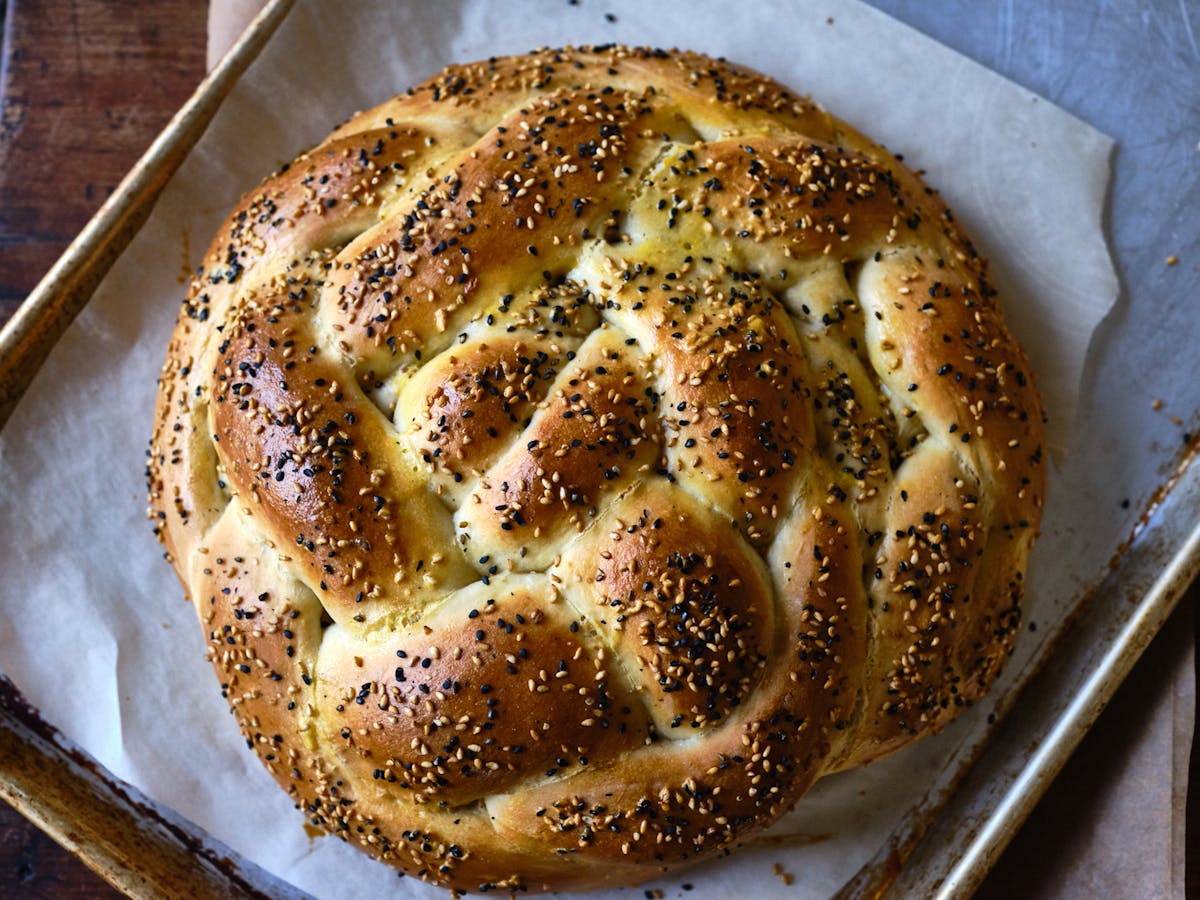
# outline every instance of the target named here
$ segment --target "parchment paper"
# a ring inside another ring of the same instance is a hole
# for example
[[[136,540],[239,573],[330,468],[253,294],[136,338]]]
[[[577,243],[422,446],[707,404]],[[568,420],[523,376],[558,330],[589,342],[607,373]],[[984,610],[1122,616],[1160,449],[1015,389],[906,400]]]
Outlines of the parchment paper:
[[[1115,300],[1117,289],[1100,227],[1111,140],[1053,106],[863,5],[845,0],[780,4],[557,0],[503,6],[486,2],[380,3],[300,3],[227,101],[206,135],[168,187],[152,217],[52,354],[0,438],[0,665],[46,717],[113,771],[271,871],[320,896],[432,896],[436,891],[370,861],[336,840],[306,838],[300,816],[243,745],[202,654],[202,634],[145,522],[141,462],[150,430],[156,377],[182,291],[180,271],[196,264],[216,226],[239,195],[273,167],[320,139],[353,110],[375,104],[446,64],[552,44],[614,41],[688,47],[749,64],[815,98],[928,173],[992,264],[1012,326],[1029,350],[1050,417],[1050,441],[1061,456],[1067,449],[1089,336]],[[987,703],[942,734],[882,763],[826,780],[760,845],[657,884],[671,896],[731,896],[829,896],[880,848],[902,817],[942,783],[957,751],[985,733]],[[1045,577],[1035,561],[1029,598],[1044,623],[1080,585]],[[1081,547],[1078,530],[1050,525],[1036,559],[1059,559]],[[1006,679],[1020,671],[1052,628],[1024,637]],[[1078,570],[1099,576],[1108,556],[1079,562]]]

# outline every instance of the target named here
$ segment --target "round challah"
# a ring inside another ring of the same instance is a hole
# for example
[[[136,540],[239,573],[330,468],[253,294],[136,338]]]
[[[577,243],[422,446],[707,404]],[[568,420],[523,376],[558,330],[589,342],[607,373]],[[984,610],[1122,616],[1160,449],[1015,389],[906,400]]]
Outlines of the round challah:
[[[804,98],[753,72],[695,54],[612,46],[555,50],[455,67],[352,120],[245,196],[218,234],[189,288],[162,374],[148,476],[155,527],[199,613],[221,685],[250,746],[313,822],[407,872],[458,889],[535,890],[631,883],[726,850],[777,820],[820,776],[878,758],[942,727],[990,686],[1018,629],[1024,568],[1040,519],[1043,493],[1042,414],[1023,354],[1006,331],[982,262],[939,197],[893,156]]]

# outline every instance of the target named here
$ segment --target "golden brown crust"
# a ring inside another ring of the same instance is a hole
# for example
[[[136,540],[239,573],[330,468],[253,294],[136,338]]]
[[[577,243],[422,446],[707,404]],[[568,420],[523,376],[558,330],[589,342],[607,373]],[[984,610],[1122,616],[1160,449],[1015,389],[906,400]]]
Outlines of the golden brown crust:
[[[568,595],[576,597],[581,613],[602,633],[644,693],[659,736],[671,739],[685,738],[718,725],[748,698],[771,655],[774,630],[773,603],[768,583],[751,551],[733,528],[703,504],[663,483],[641,484],[612,505],[605,516],[573,543],[559,570]]]
[[[155,526],[199,612],[222,687],[249,743],[312,821],[410,873],[459,889],[545,890],[631,883],[724,850],[776,820],[822,775],[877,758],[943,726],[985,691],[1008,655],[1019,621],[1024,566],[1039,524],[1044,483],[1040,407],[1023,354],[1007,333],[981,261],[938,197],[888,153],[816,106],[755,73],[689,53],[607,47],[556,50],[456,67],[356,118],[246,196],[219,233],[188,293],[163,371],[148,473]]]
[[[568,775],[573,769],[607,761],[644,742],[647,732],[645,711],[602,645],[594,640],[546,579],[519,576],[478,583],[452,595],[418,627],[388,637],[381,643],[364,643],[345,630],[331,631],[318,668],[319,705],[327,714],[321,726],[328,742],[359,772],[371,767],[374,779],[387,782],[404,801],[445,803],[458,806],[517,789],[531,779]]]

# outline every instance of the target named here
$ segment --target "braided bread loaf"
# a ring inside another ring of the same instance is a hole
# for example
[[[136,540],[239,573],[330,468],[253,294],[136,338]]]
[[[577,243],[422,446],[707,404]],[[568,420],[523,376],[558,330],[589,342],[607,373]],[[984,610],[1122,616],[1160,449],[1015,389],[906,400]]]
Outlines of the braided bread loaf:
[[[313,821],[406,871],[457,889],[544,889],[630,883],[721,851],[776,821],[821,775],[874,760],[946,724],[994,680],[1017,632],[1023,572],[1043,507],[1042,414],[1022,353],[1007,333],[980,260],[939,198],[892,156],[816,106],[755,73],[690,53],[599,47],[557,50],[457,67],[350,121],[246,196],[222,228],[191,285],[163,369],[148,478],[156,529],[200,615],[220,682],[252,749]]]

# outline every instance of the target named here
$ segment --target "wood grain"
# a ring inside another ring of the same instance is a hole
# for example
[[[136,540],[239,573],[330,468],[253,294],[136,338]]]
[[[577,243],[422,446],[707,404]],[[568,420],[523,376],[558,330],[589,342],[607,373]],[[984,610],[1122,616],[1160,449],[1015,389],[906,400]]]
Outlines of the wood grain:
[[[67,851],[30,823],[18,812],[5,804],[0,804],[0,897],[45,898],[77,898],[81,900],[92,900],[119,896],[116,892]]]
[[[0,325],[8,319],[203,77],[206,5],[189,0],[164,0],[132,7],[116,0],[9,0],[0,3],[3,26],[3,53],[0,68]],[[5,804],[0,804],[0,897],[111,898],[118,894],[70,853]]]
[[[2,115],[0,119],[0,317],[7,319],[200,81],[204,71],[205,5],[191,0],[166,0],[134,7],[119,0],[7,0],[4,19]]]

